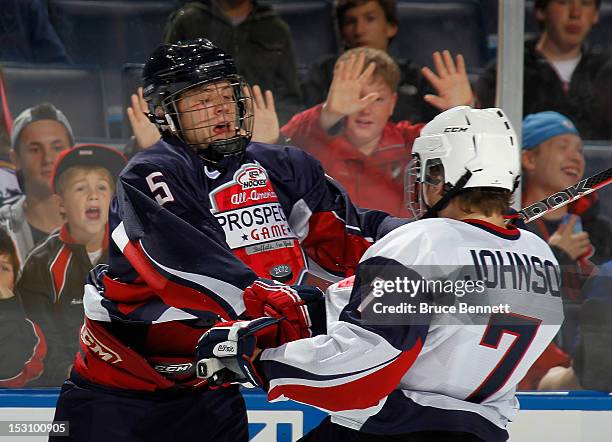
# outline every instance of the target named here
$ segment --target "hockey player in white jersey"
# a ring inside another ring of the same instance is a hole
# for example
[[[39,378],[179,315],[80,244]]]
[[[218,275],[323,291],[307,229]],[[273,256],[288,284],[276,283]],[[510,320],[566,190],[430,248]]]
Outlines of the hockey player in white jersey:
[[[441,114],[424,127],[412,150],[414,158],[408,188],[409,207],[422,219],[396,229],[372,246],[363,256],[354,277],[331,286],[328,292],[328,321],[327,334],[261,350],[256,336],[276,326],[270,318],[222,324],[205,333],[198,346],[198,370],[201,377],[228,379],[228,371],[235,381],[253,383],[266,390],[271,401],[292,399],[328,411],[331,415],[305,437],[303,441],[503,441],[508,439],[507,425],[517,414],[516,386],[556,334],[563,319],[558,263],[547,244],[537,236],[508,224],[504,217],[519,180],[519,140],[503,112],[498,109],[477,110],[459,106]]]

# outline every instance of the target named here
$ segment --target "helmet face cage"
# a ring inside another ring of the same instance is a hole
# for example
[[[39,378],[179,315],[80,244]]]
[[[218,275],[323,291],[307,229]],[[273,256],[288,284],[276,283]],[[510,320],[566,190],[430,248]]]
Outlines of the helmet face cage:
[[[421,163],[418,154],[412,154],[412,158],[407,166],[404,178],[404,191],[405,205],[412,219],[418,219],[425,213],[426,209],[421,197]]]
[[[405,205],[408,211],[414,219],[420,219],[434,203],[427,202],[426,189],[425,185],[437,186],[444,182],[444,167],[440,159],[434,159],[426,160],[425,165],[421,165],[421,160],[418,154],[413,154],[412,159],[407,167],[404,182]]]
[[[218,160],[224,156],[242,154],[252,135],[254,116],[252,94],[246,82],[238,74],[197,83],[181,90],[163,99],[162,106],[170,131],[184,143],[194,148],[205,157],[214,160]]]

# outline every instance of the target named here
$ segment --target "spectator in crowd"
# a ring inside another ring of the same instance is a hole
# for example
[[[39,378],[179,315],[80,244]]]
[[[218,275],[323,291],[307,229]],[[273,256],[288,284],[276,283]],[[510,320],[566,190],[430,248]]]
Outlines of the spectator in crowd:
[[[8,61],[44,63],[66,63],[70,62],[63,45],[49,19],[47,2],[40,0],[3,0],[0,10],[0,60]]]
[[[297,115],[281,129],[282,135],[317,158],[327,173],[341,183],[358,205],[382,210],[395,215],[407,215],[403,202],[403,172],[409,160],[413,141],[419,135],[422,124],[413,124],[406,120],[396,123],[389,121],[397,100],[397,88],[400,81],[400,69],[387,52],[369,47],[359,47],[348,51],[339,58],[326,102],[309,109]],[[434,75],[434,84],[440,94],[435,101],[442,110],[462,104],[471,98],[471,92],[461,57],[457,57],[457,66],[448,53],[438,66],[438,75]],[[256,106],[256,131],[261,123],[261,106]]]
[[[10,135],[12,127],[12,118],[8,106],[2,70],[0,68],[0,207],[6,204],[13,202],[21,195],[21,192],[16,175],[15,166],[10,160]]]
[[[562,113],[573,121],[582,137],[589,139],[600,138],[593,115],[593,103],[595,98],[601,91],[595,88],[593,82],[610,56],[595,52],[586,44],[585,40],[592,26],[597,23],[601,0],[535,0],[534,5],[534,14],[540,25],[541,31],[538,38],[525,42],[524,63],[523,113],[527,115],[543,111],[552,110]],[[488,107],[494,105],[496,78],[496,62],[492,61],[475,86],[479,106]]]
[[[174,43],[204,37],[211,41],[217,46],[233,56],[239,73],[251,84],[258,84],[263,88],[274,91],[277,102],[279,117],[282,122],[286,122],[303,107],[297,76],[296,65],[289,28],[272,7],[252,0],[200,0],[188,3],[171,15],[165,29],[163,39],[167,43]]]
[[[94,265],[108,261],[108,216],[110,200],[114,193],[115,183],[119,173],[126,163],[125,157],[115,149],[99,145],[82,145],[63,152],[55,163],[53,173],[53,188],[62,214],[66,221],[60,229],[52,234],[28,256],[16,286],[16,293],[21,297],[27,316],[40,325],[47,340],[48,350],[44,373],[35,384],[45,386],[58,386],[65,380],[78,348],[78,332],[83,321],[83,282]]]
[[[346,50],[358,47],[369,47],[387,52],[390,44],[398,31],[398,18],[396,0],[335,0],[335,14],[338,28]],[[427,68],[422,69],[414,62],[404,59],[397,59],[400,72],[400,78],[397,89],[397,101],[393,115],[393,121],[408,120],[414,122],[425,122],[431,120],[439,111],[439,107],[430,101],[432,90],[425,78],[431,78],[432,72]],[[333,75],[338,55],[331,55],[313,65],[302,85],[302,91],[307,108],[315,106],[326,99]],[[437,64],[441,63],[440,54],[435,53],[434,58]]]
[[[43,370],[43,361],[47,351],[45,338],[38,326],[26,317],[22,306],[18,298],[14,296],[13,288],[20,268],[15,245],[5,230],[0,228],[0,355],[0,388],[22,387],[27,383],[39,377]]]
[[[566,304],[583,302],[583,285],[596,269],[595,265],[600,264],[612,258],[612,230],[608,221],[599,215],[599,201],[595,193],[582,198],[571,204],[560,208],[527,225],[528,229],[547,241],[562,268],[563,286],[562,295]],[[568,118],[554,111],[548,111],[526,116],[523,122],[523,145],[522,164],[524,181],[522,206],[527,206],[576,183],[583,178],[585,163],[582,147],[582,141],[576,128]],[[567,366],[576,343],[570,338],[559,342],[560,347],[551,344],[534,365],[520,386],[526,389],[535,388],[551,367]],[[568,317],[563,325],[561,337],[576,336],[578,324]]]
[[[578,182],[583,177],[585,165],[582,140],[577,129],[567,117],[555,111],[547,111],[526,116],[523,122],[523,148],[522,163],[524,179],[523,192],[523,206],[529,205]],[[612,258],[612,231],[609,221],[599,215],[599,201],[595,193],[549,213],[529,225],[530,230],[547,240],[562,266],[578,266],[585,269],[591,267],[586,264],[587,259],[596,264],[600,264]]]
[[[11,136],[11,160],[16,166],[24,195],[16,201],[0,208],[0,224],[5,227],[16,243],[19,260],[23,263],[28,252],[45,239],[49,233],[62,224],[62,218],[51,189],[51,177],[53,164],[59,153],[73,146],[73,136],[71,127],[64,114],[50,103],[44,103],[25,110],[15,119]]]

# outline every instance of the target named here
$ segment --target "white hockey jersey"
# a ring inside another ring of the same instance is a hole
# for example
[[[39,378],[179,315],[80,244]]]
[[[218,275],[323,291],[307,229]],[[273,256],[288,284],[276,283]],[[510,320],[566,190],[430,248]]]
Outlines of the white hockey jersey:
[[[286,344],[262,353],[261,366],[269,382],[268,396],[271,401],[291,399],[331,412],[333,422],[372,434],[397,434],[430,430],[470,432],[487,441],[507,440],[506,428],[519,409],[515,394],[516,386],[558,332],[563,319],[558,263],[547,244],[532,233],[512,227],[504,229],[480,220],[427,219],[408,224],[393,231],[371,247],[363,256],[355,276],[330,287],[327,294],[328,334]]]

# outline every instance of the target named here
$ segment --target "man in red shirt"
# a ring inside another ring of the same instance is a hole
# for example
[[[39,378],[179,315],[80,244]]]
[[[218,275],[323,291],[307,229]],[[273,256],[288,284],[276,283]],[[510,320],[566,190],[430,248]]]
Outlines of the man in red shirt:
[[[414,124],[408,121],[390,122],[397,99],[396,91],[400,78],[399,68],[389,55],[383,51],[366,47],[359,47],[346,52],[339,58],[326,102],[295,115],[281,130],[282,135],[317,158],[321,162],[326,173],[340,182],[358,205],[383,210],[391,214],[408,216],[403,203],[403,177],[414,139],[419,136],[423,124]],[[470,104],[471,92],[462,57],[458,55],[457,64],[446,50],[442,55],[437,53],[434,57],[437,74],[428,77],[439,94],[432,102],[442,110],[463,104]]]

